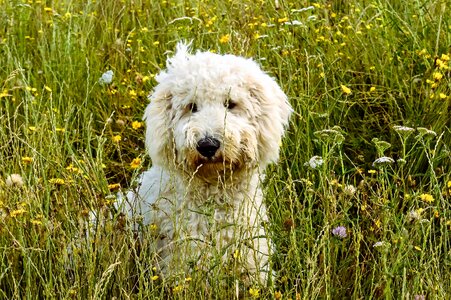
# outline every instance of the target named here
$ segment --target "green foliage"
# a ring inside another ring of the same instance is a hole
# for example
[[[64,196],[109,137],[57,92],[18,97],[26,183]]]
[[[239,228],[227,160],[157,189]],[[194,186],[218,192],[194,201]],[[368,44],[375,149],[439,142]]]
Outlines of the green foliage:
[[[151,250],[151,229],[144,233],[142,245],[125,230],[123,217],[111,210],[116,189],[129,187],[133,178],[151,164],[144,151],[144,131],[140,121],[157,73],[165,67],[166,57],[180,40],[192,41],[193,48],[253,57],[278,81],[289,97],[295,111],[281,153],[280,163],[270,167],[265,185],[275,251],[272,260],[277,276],[268,286],[256,286],[239,292],[246,298],[321,299],[367,298],[410,299],[418,295],[433,299],[445,299],[451,292],[450,228],[451,224],[451,143],[450,12],[446,2],[437,0],[400,2],[376,0],[372,2],[344,1],[321,1],[302,6],[299,1],[110,1],[106,0],[80,1],[0,0],[0,157],[2,162],[0,192],[0,299],[73,298],[166,298],[193,299],[232,298],[236,292],[223,284],[227,275],[217,271],[206,283],[205,274],[197,273],[174,286],[162,282],[155,270],[155,254]],[[98,79],[108,70],[114,71],[113,82],[101,84]],[[338,226],[346,227],[346,237],[335,236],[331,231]],[[89,222],[89,212],[96,212],[98,223]]]

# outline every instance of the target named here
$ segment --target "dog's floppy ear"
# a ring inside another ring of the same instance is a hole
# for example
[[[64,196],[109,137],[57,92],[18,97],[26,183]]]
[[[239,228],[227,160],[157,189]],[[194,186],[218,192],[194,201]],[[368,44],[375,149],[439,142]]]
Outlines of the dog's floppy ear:
[[[289,122],[289,118],[292,112],[292,108],[288,101],[287,97],[276,82],[269,75],[263,74],[253,79],[250,88],[251,97],[257,101],[258,109],[259,113],[256,122],[257,129],[258,149],[260,165],[264,167],[269,163],[277,161],[279,154],[280,143]]]
[[[173,147],[173,136],[171,128],[172,112],[172,101],[171,103],[172,96],[169,90],[164,84],[160,84],[155,89],[153,93],[149,96],[150,102],[145,111],[143,119],[146,121],[146,137],[145,141],[147,150],[152,160],[152,163],[158,165],[164,165],[168,163],[173,155],[172,151]]]
[[[177,78],[174,74],[174,69],[185,69],[184,65],[188,62],[190,56],[189,51],[190,43],[179,42],[176,47],[176,53],[171,57],[167,59],[166,66],[166,70],[160,72],[155,78],[158,83],[153,92],[149,97],[150,103],[146,109],[143,119],[146,121],[146,147],[153,163],[159,165],[166,165],[174,159],[173,133],[171,123],[174,117],[174,112],[172,108],[172,94],[171,90],[176,84]]]

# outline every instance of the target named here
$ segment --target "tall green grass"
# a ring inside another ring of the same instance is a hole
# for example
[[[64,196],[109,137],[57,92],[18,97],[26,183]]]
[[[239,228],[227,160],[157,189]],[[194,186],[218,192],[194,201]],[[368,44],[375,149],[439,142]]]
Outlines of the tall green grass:
[[[265,185],[275,251],[271,261],[277,278],[267,286],[254,286],[239,293],[246,298],[277,299],[423,299],[446,299],[451,292],[451,206],[450,58],[451,30],[449,3],[440,0],[399,2],[387,1],[335,1],[331,2],[261,1],[38,1],[0,1],[0,156],[1,160],[0,217],[0,299],[70,298],[81,299],[139,298],[220,299],[235,297],[235,291],[223,286],[220,272],[208,281],[200,273],[174,285],[164,283],[154,269],[154,254],[146,244],[151,242],[151,233],[144,233],[142,245],[125,229],[123,217],[110,213],[118,186],[125,189],[131,185],[132,179],[151,164],[144,151],[143,128],[138,126],[154,82],[153,77],[164,67],[166,58],[180,40],[192,41],[193,48],[253,57],[277,80],[289,97],[295,111],[288,134],[284,141],[279,164],[270,167]],[[99,79],[106,70],[114,71],[113,83],[107,85],[99,84]],[[373,167],[373,162],[382,155],[394,159],[394,163]],[[321,156],[323,164],[313,168],[306,164],[314,156]],[[339,226],[346,227],[346,237],[334,236],[333,229]],[[99,224],[89,223],[89,212],[98,214]],[[395,124],[415,129],[410,134],[396,129]],[[87,230],[96,233],[88,239]]]

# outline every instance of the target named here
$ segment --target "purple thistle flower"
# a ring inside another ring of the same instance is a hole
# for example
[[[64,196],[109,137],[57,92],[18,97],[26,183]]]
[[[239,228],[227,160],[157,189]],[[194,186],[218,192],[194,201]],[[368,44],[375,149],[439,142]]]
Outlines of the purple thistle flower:
[[[347,234],[346,227],[342,226],[338,226],[332,230],[332,234],[337,237],[342,239],[347,237]]]

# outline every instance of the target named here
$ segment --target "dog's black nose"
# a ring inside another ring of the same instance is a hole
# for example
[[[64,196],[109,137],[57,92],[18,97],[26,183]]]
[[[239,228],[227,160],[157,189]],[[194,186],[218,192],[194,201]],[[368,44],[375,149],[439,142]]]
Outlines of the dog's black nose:
[[[216,139],[211,137],[207,137],[198,141],[196,149],[203,156],[209,158],[213,157],[220,146],[220,142]]]

